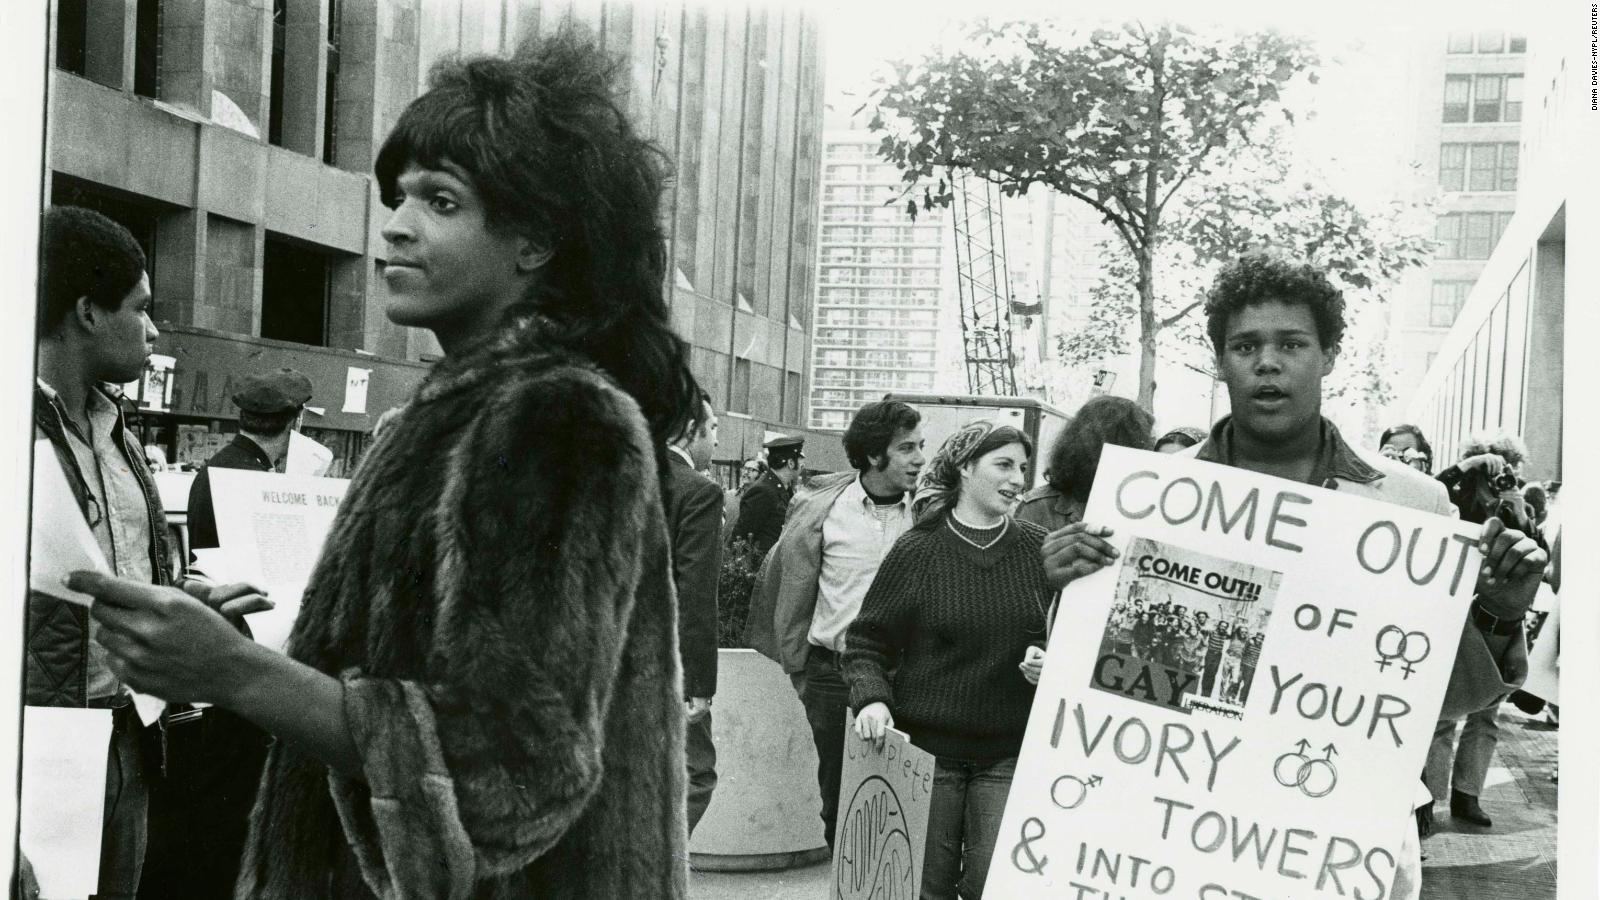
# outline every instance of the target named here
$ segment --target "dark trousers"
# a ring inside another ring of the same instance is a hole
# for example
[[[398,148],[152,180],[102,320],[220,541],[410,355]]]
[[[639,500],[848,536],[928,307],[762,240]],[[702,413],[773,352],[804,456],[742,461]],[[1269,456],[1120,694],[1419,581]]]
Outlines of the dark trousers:
[[[686,731],[687,789],[688,828],[691,834],[708,807],[717,781],[715,748],[712,737],[712,716],[709,710],[697,721],[689,720]]]
[[[150,801],[150,842],[139,895],[142,900],[181,898],[185,900],[231,900],[248,832],[248,824],[271,739],[265,732],[227,710],[211,707],[199,716],[165,724],[166,770],[153,786]]]
[[[833,847],[841,781],[846,712],[848,708],[849,692],[843,680],[836,655],[825,649],[813,646],[807,658],[800,695],[812,733],[818,759],[817,779],[821,798],[821,816],[828,847]]]
[[[96,900],[132,900],[140,882],[147,842],[147,814],[149,783],[144,751],[141,746],[141,724],[134,706],[129,701],[113,709],[113,726],[108,753],[99,883]]]

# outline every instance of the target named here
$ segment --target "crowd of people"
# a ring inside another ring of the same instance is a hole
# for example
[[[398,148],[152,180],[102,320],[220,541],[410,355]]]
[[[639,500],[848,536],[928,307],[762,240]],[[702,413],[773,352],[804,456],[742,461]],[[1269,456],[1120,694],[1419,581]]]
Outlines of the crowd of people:
[[[1150,412],[1113,396],[1087,402],[1048,453],[1043,485],[1025,491],[1037,449],[1023,431],[981,419],[964,424],[928,456],[916,408],[890,399],[858,409],[841,439],[852,469],[797,486],[805,453],[799,438],[775,439],[733,511],[705,471],[717,444],[718,417],[667,317],[660,155],[622,114],[604,58],[569,30],[498,57],[441,64],[378,152],[389,318],[434,333],[445,355],[359,463],[283,654],[251,641],[242,617],[271,603],[252,584],[219,585],[169,564],[168,531],[142,454],[105,384],[136,378],[154,342],[147,262],[127,231],[94,213],[57,206],[45,215],[36,429],[52,446],[113,573],[76,573],[70,586],[97,598],[92,609],[29,597],[27,703],[113,709],[99,895],[278,898],[443,897],[684,898],[688,839],[717,786],[710,713],[716,688],[717,574],[727,538],[745,541],[761,566],[745,636],[791,675],[815,742],[824,840],[835,841],[847,709],[864,740],[898,727],[937,759],[922,877],[924,898],[981,897],[1062,587],[1119,559],[1112,533],[1083,514],[1105,445],[1171,452],[1481,523],[1486,563],[1433,747],[1447,761],[1456,721],[1467,719],[1450,786],[1451,812],[1475,822],[1476,794],[1498,704],[1527,668],[1523,621],[1550,556],[1534,513],[1551,495],[1516,483],[1525,452],[1513,441],[1474,445],[1434,480],[1430,447],[1416,428],[1391,428],[1379,454],[1351,445],[1321,412],[1322,386],[1344,338],[1343,298],[1314,267],[1258,253],[1230,262],[1212,285],[1204,313],[1231,412],[1207,431],[1183,426],[1156,437]],[[1256,626],[1148,594],[1118,608],[1114,640],[1129,653],[1203,674],[1206,695],[1244,704],[1263,637]],[[237,465],[273,464],[270,441],[306,398],[281,372],[264,392]],[[174,747],[241,761],[202,798]],[[160,723],[142,728],[130,701],[135,689],[170,701]],[[1404,860],[1392,897],[1417,896],[1417,860]],[[192,868],[202,832],[224,839],[204,872]],[[1430,753],[1428,783],[1442,800],[1446,765]],[[198,720],[214,733],[184,745],[182,722]]]

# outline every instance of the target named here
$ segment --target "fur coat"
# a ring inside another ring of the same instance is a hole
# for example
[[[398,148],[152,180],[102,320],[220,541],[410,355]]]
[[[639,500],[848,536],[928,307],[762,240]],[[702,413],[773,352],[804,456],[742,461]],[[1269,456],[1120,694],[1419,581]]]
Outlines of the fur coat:
[[[285,741],[274,746],[258,797],[236,897],[264,900],[579,898],[683,898],[687,877],[682,706],[674,606],[655,452],[638,406],[597,369],[544,347],[530,324],[470,354],[441,362],[370,451],[345,496],[290,638],[289,655],[344,681],[346,721],[363,761],[362,778],[345,778]]]

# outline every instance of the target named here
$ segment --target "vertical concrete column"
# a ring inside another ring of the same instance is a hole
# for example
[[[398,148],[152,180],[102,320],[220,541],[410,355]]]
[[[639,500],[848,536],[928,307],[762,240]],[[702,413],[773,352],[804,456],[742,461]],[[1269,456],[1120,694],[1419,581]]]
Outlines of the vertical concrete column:
[[[132,91],[134,83],[137,0],[91,0],[87,5],[85,73],[89,79],[121,91]]]
[[[324,127],[326,80],[328,63],[326,49],[329,30],[329,0],[286,0],[285,51],[282,108],[282,147],[321,159]]]
[[[329,259],[328,325],[326,339],[327,346],[345,349],[362,349],[373,351],[365,344],[366,330],[367,282],[373,266],[365,256],[339,255]]]
[[[1522,475],[1531,479],[1556,478],[1562,471],[1562,458],[1565,291],[1565,242],[1559,241],[1540,241],[1536,246],[1527,353],[1524,363],[1527,373],[1525,417],[1522,434],[1530,454]]]
[[[200,302],[196,302],[191,325],[239,334],[254,335],[259,333],[261,314],[262,267],[265,231],[259,226],[210,214],[206,220],[205,291]]]
[[[161,98],[164,102],[192,110],[206,117],[210,117],[213,76],[208,60],[207,48],[214,43],[212,32],[217,18],[211,12],[207,0],[164,0],[161,13],[162,52],[160,56]]]
[[[205,296],[207,245],[206,215],[203,211],[190,209],[161,216],[158,220],[153,269],[157,279],[152,286],[157,318],[183,325],[197,324],[194,312]]]

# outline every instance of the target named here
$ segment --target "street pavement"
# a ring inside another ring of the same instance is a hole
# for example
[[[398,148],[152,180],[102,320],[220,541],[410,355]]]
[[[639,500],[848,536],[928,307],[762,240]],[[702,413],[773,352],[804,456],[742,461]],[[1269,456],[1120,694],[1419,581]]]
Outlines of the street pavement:
[[[1501,710],[1501,736],[1480,803],[1494,822],[1489,830],[1452,821],[1444,804],[1436,810],[1436,832],[1423,842],[1423,900],[1553,900],[1556,894],[1556,784],[1550,780],[1557,760],[1557,730],[1539,717],[1528,717],[1507,703]],[[829,867],[826,863],[779,872],[747,873],[694,872],[691,876],[690,900],[829,900]]]

